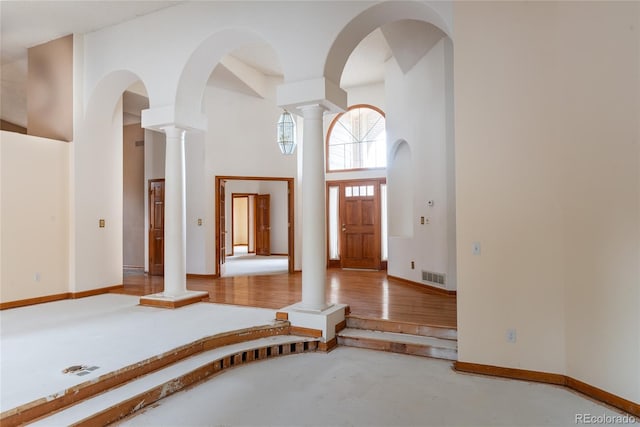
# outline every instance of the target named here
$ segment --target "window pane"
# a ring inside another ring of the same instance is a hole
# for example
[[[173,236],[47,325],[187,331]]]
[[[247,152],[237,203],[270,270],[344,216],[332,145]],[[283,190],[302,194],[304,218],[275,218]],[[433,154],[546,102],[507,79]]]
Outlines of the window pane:
[[[336,118],[331,127],[331,133],[328,138],[328,170],[336,170],[368,168],[386,167],[386,138],[385,119],[383,115],[375,109],[366,106],[351,109]]]
[[[364,186],[360,186],[360,195],[362,196],[366,196],[367,194],[367,186],[363,185]]]
[[[352,188],[348,186],[346,187],[345,188],[345,197],[351,197],[352,195]]]
[[[333,186],[329,188],[329,259],[340,259],[338,240],[339,232],[338,222],[339,215],[338,211],[339,205],[338,197],[339,193],[339,187]]]
[[[374,196],[374,186],[372,185],[368,185],[367,188],[367,196]]]
[[[354,186],[352,187],[353,191],[353,196],[356,197],[360,196],[360,187],[358,186]]]
[[[381,216],[381,260],[384,261],[388,260],[388,247],[387,214],[387,188],[386,184],[381,184],[380,187]]]

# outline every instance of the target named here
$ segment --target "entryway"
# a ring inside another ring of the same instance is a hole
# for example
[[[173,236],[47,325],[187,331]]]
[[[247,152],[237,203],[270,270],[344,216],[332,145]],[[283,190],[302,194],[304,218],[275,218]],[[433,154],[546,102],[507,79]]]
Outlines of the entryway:
[[[327,217],[328,263],[330,267],[379,270],[386,269],[387,258],[386,225],[386,178],[377,178],[375,179],[340,181],[327,181],[327,193],[328,213]]]

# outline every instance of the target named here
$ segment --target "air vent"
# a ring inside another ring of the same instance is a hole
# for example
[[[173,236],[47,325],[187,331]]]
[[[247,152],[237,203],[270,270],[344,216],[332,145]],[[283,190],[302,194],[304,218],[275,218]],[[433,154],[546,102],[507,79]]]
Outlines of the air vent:
[[[144,140],[138,140],[140,141],[135,141],[135,147],[144,147]]]
[[[422,280],[439,286],[441,287],[445,287],[446,283],[446,275],[444,274],[426,271],[422,271]]]

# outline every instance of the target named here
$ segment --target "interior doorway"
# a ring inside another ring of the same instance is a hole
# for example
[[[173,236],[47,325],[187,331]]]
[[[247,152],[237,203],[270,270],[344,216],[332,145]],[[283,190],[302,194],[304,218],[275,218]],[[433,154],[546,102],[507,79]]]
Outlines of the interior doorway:
[[[153,179],[149,181],[149,240],[149,275],[164,275],[164,212],[165,190],[165,179]]]
[[[242,256],[246,261],[259,262],[261,257],[268,258],[270,262],[281,258],[282,272],[294,273],[294,197],[293,178],[226,176],[215,176],[216,251],[216,277],[224,276],[227,271],[241,271],[243,275],[253,273],[245,268],[234,268],[228,263],[236,260]],[[275,272],[273,266],[264,266],[266,272]],[[231,198],[231,207],[225,202]],[[246,191],[247,187],[256,191]]]

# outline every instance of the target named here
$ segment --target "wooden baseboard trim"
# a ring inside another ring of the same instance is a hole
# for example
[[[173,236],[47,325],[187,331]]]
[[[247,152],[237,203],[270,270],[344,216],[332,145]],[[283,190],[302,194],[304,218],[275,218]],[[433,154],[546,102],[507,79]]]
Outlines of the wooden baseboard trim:
[[[68,292],[20,300],[4,302],[0,303],[0,310],[23,307],[33,305],[69,299],[75,299],[109,293],[115,290],[119,290],[124,288],[124,285],[116,285],[112,286],[79,292]]]
[[[0,310],[15,308],[38,304],[56,301],[68,299],[70,298],[71,293],[67,292],[58,294],[44,296],[31,298],[20,300],[4,302],[0,303]]]
[[[288,254],[286,253],[272,253],[269,255],[276,256],[288,256]]]
[[[120,290],[124,289],[124,285],[120,284],[122,285],[117,285],[101,288],[84,291],[78,292],[70,293],[70,299],[76,299],[108,293],[116,290]]]
[[[457,291],[453,290],[449,290],[436,287],[428,284],[417,282],[395,276],[389,275],[387,277],[390,279],[402,282],[419,288],[425,290],[432,292],[436,294],[444,295],[449,296],[457,296]]]
[[[511,368],[456,361],[453,366],[454,370],[462,372],[522,380],[545,383],[564,386],[581,393],[593,399],[607,404],[622,410],[636,417],[640,417],[640,404],[633,402],[611,393],[565,375]]]
[[[218,276],[215,274],[191,274],[189,273],[186,275],[187,279],[214,279]]]

